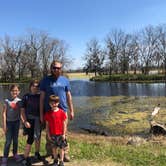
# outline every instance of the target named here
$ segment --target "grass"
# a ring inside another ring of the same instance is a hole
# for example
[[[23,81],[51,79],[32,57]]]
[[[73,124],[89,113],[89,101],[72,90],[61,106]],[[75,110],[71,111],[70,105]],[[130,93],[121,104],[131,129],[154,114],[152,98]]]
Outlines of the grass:
[[[143,144],[139,146],[127,145],[124,140],[122,142],[120,137],[107,137],[90,135],[73,133],[69,133],[69,141],[71,149],[70,151],[70,155],[72,158],[72,162],[71,162],[73,166],[77,165],[73,163],[81,163],[78,165],[84,164],[89,165],[87,166],[94,165],[99,165],[103,163],[104,163],[105,166],[108,165],[112,166],[116,165],[131,166],[148,166],[146,165],[155,166],[164,166],[166,162],[166,149],[164,145],[159,144],[155,144],[151,142],[150,141],[145,144]],[[22,154],[25,144],[25,137],[20,136],[19,141],[19,149]],[[45,135],[44,133],[42,139],[41,154],[45,155]],[[3,137],[1,134],[0,145],[2,147],[3,147],[4,141]],[[33,155],[34,151],[34,147],[33,147],[31,155]],[[125,140],[128,138],[124,138]],[[66,166],[70,165],[66,164]]]
[[[93,120],[92,118],[92,122],[109,129],[112,135],[105,137],[87,133],[82,131],[77,132],[71,131],[68,135],[68,139],[70,146],[70,155],[72,160],[70,163],[66,163],[65,166],[77,166],[75,165],[84,166],[102,166],[100,165],[109,166],[165,166],[166,160],[166,141],[164,136],[153,137],[149,133],[149,119],[154,106],[160,103],[161,109],[158,115],[155,120],[165,124],[166,118],[166,97],[160,97],[157,98],[153,97],[131,97],[117,96],[115,97],[92,97],[85,100],[89,103],[86,107],[78,103],[75,107],[76,113],[84,112],[83,116],[90,115],[91,112],[94,116],[95,115]],[[26,143],[26,139],[22,135],[22,133],[20,129],[19,146],[19,152],[22,154]],[[145,141],[138,144],[129,144],[129,139],[137,136]],[[41,154],[45,156],[45,132],[42,132],[41,150]],[[3,132],[0,131],[0,147],[4,146],[4,137]],[[34,153],[34,146],[33,146],[31,155],[35,154]],[[76,100],[84,101],[84,97]],[[1,147],[0,152],[2,157],[2,149]],[[103,119],[101,115],[103,115]]]
[[[89,79],[93,77],[94,77],[94,73],[87,73],[89,74],[83,73],[66,73],[70,80],[71,79]]]
[[[163,74],[155,74],[151,75],[139,74],[113,74],[111,75],[104,75],[93,77],[92,76],[91,80],[98,81],[105,81],[120,82],[164,82],[165,80],[165,75]]]

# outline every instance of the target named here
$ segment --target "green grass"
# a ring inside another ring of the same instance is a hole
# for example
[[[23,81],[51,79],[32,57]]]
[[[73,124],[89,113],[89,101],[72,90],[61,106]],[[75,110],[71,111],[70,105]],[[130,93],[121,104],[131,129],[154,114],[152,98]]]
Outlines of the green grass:
[[[99,81],[103,81],[122,82],[124,81],[125,82],[163,82],[165,79],[165,75],[163,74],[148,75],[142,74],[114,74],[112,75],[104,75],[93,77],[89,80]]]
[[[82,166],[82,162],[86,160],[87,161],[86,165],[88,166],[92,165],[93,162],[99,165],[105,161],[106,161],[107,165],[115,166],[113,163],[117,165],[130,166],[165,166],[166,160],[166,144],[165,137],[151,137],[149,133],[149,118],[154,107],[156,105],[160,102],[161,108],[158,116],[156,116],[155,120],[164,123],[166,122],[166,97],[131,97],[118,96],[114,97],[96,97],[86,98],[86,100],[89,104],[85,106],[79,103],[75,106],[76,114],[82,112],[90,114],[90,112],[96,115],[92,121],[92,122],[107,128],[111,131],[111,137],[98,136],[91,134],[83,133],[83,134],[71,132],[68,136],[68,141],[70,145],[70,155],[72,159],[73,163],[71,161],[72,166],[78,165]],[[130,136],[134,136],[141,133],[142,137],[146,136],[147,140],[139,145],[127,145]],[[26,142],[26,138],[22,136],[22,133],[20,129],[19,146],[19,152],[23,153]],[[42,135],[41,148],[41,154],[45,156],[45,130]],[[0,130],[0,152],[2,157],[3,146],[5,141],[3,133]],[[108,114],[104,114],[105,119],[99,118],[103,112]],[[84,102],[84,97],[81,97],[76,100]],[[35,154],[34,153],[34,146],[33,144],[31,155]],[[78,162],[75,165],[73,164],[76,160]],[[87,114],[82,114],[83,116],[87,116]],[[132,119],[135,121],[129,121]]]
[[[166,160],[166,147],[162,145],[158,144],[147,143],[147,144],[139,146],[133,146],[119,143],[119,144],[107,141],[103,138],[104,139],[100,139],[100,143],[97,139],[97,137],[94,137],[96,140],[90,141],[89,142],[89,138],[85,137],[84,139],[79,140],[79,137],[74,140],[73,140],[69,136],[70,150],[70,156],[72,156],[72,160],[78,160],[76,161],[86,160],[101,163],[106,160],[115,162],[116,163],[121,163],[122,165],[139,166],[165,166]],[[20,137],[19,140],[19,149],[22,154],[23,152],[26,141],[25,137]],[[42,139],[41,150],[41,154],[44,155],[45,153],[45,136],[43,135]],[[4,141],[4,140],[0,139],[0,146],[3,147]],[[34,146],[33,146],[31,154],[33,155],[34,153]]]

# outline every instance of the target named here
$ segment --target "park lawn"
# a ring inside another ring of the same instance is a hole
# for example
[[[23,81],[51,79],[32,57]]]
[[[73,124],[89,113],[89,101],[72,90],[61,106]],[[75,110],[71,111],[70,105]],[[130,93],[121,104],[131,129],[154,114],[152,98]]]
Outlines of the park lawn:
[[[132,145],[127,144],[129,136],[121,137],[110,136],[106,137],[104,136],[88,135],[84,133],[73,133],[69,132],[68,138],[70,145],[70,150],[71,162],[64,164],[67,166],[75,166],[79,164],[81,166],[85,165],[90,166],[97,166],[102,165],[107,166],[136,166],[138,165],[145,166],[149,165],[154,166],[164,166],[166,162],[166,143],[164,137],[160,137],[154,138],[138,146]],[[19,151],[22,155],[26,140],[25,137],[21,136],[23,132],[20,132],[19,143]],[[45,153],[45,132],[43,132],[42,137],[41,150],[41,154],[44,155]],[[1,146],[0,154],[2,157],[2,151],[4,143],[4,136],[1,130],[0,139],[0,148]],[[34,148],[33,146],[31,155],[35,154],[34,153]]]
[[[70,150],[71,162],[65,164],[65,166],[77,166],[75,165],[84,166],[98,166],[102,165],[107,166],[159,166],[165,166],[166,160],[166,140],[164,136],[160,136],[156,137],[150,135],[149,130],[149,121],[151,113],[154,107],[159,103],[161,104],[161,109],[158,116],[156,116],[155,120],[163,123],[166,119],[166,97],[131,97],[117,96],[115,97],[105,97],[100,104],[100,97],[89,98],[89,103],[94,103],[88,106],[88,110],[92,111],[92,112],[96,111],[95,114],[99,114],[103,111],[107,110],[105,115],[107,119],[101,120],[100,121],[98,117],[94,118],[93,122],[108,128],[112,131],[110,136],[101,136],[93,134],[89,134],[83,131],[77,132],[69,132],[68,137],[68,141],[70,145]],[[22,136],[22,132],[20,129],[19,146],[19,153],[23,154],[24,149],[26,141],[25,137]],[[5,138],[1,129],[0,132],[0,156],[2,156]],[[42,132],[41,150],[41,154],[45,156],[45,131]],[[139,137],[142,141],[138,144],[129,144],[130,139],[135,137]],[[33,146],[31,155],[35,154],[34,153],[34,148]],[[143,135],[139,135],[140,132]],[[104,108],[103,110],[99,108]]]

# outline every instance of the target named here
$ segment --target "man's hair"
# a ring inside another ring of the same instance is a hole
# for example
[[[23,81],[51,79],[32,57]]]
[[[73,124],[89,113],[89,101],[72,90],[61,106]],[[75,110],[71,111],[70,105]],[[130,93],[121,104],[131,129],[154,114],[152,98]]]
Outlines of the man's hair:
[[[56,63],[58,63],[62,65],[62,62],[61,62],[57,60],[53,60],[50,66],[50,70]]]

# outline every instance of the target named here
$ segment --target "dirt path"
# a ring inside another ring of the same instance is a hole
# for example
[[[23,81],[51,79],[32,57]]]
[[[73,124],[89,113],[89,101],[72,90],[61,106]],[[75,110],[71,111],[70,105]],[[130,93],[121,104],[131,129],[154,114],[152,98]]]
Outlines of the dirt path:
[[[82,166],[101,166],[101,164],[102,163],[97,163],[89,161],[83,160],[79,161],[81,160],[77,161],[73,161],[65,163],[65,166],[79,166],[77,165]],[[8,166],[24,166],[20,163],[16,163],[13,158],[10,157],[8,161]],[[114,163],[111,161],[104,161],[102,164],[104,166],[124,166],[118,163]],[[50,164],[44,164],[41,162],[35,162],[31,165],[34,166],[51,166],[53,161],[52,160],[48,163]],[[0,159],[1,161],[1,157]]]

